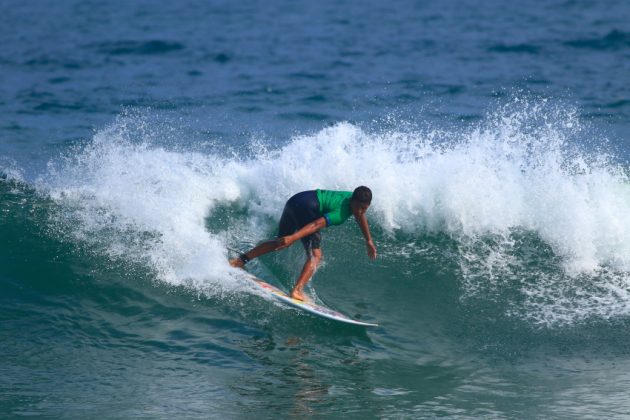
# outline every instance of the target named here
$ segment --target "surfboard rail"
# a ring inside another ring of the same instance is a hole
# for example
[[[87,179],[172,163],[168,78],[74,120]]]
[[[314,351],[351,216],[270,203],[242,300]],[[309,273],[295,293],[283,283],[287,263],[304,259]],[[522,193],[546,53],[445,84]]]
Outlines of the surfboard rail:
[[[284,292],[276,287],[248,273],[251,279],[262,289],[278,300],[293,307],[297,308],[314,315],[328,319],[349,324],[367,327],[377,327],[379,324],[357,320],[349,317],[339,312],[323,306],[293,298],[288,295]]]

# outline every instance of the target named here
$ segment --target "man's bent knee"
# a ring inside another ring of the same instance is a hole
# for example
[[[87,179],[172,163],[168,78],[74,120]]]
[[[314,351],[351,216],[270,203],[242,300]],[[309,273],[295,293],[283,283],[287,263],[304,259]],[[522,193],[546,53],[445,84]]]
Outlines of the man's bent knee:
[[[312,249],[309,255],[309,259],[316,264],[319,264],[321,261],[323,255],[321,249],[317,248],[313,249]]]

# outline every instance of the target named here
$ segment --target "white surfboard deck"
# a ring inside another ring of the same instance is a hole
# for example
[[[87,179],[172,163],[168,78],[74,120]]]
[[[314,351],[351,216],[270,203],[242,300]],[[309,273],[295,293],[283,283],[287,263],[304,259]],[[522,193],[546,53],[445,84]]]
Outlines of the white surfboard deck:
[[[259,279],[248,273],[251,279],[263,290],[278,300],[284,303],[317,316],[344,323],[368,327],[377,327],[379,324],[360,321],[348,317],[341,313],[320,305],[292,298],[279,289]]]

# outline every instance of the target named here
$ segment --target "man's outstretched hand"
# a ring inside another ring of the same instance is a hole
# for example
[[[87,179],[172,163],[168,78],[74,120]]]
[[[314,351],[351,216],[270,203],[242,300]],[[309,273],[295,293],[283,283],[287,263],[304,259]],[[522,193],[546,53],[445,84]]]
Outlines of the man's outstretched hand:
[[[367,252],[370,259],[375,260],[377,256],[377,251],[375,246],[373,242],[371,241],[370,241],[366,243],[367,248]]]

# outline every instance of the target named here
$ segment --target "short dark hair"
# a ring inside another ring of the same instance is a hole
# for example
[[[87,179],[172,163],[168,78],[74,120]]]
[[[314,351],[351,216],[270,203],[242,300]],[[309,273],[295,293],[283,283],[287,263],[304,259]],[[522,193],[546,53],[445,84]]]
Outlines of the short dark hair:
[[[371,204],[372,196],[372,192],[368,187],[364,186],[359,186],[354,190],[352,195],[351,200],[358,202],[362,204]]]

